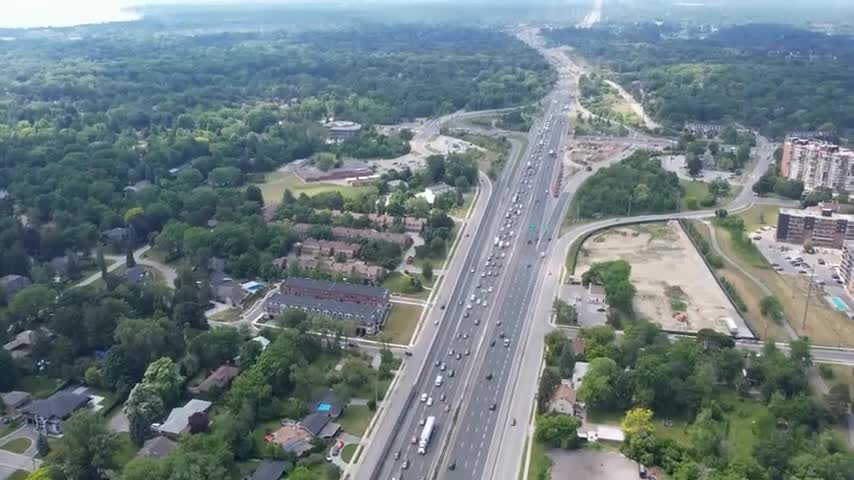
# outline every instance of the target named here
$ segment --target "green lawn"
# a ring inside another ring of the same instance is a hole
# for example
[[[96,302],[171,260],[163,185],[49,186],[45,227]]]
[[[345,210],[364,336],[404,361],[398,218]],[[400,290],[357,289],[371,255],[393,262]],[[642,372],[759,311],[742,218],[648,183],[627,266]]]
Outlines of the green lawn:
[[[64,383],[60,380],[38,375],[29,375],[20,378],[15,388],[17,390],[28,392],[35,398],[46,398],[52,394]]]
[[[27,450],[32,445],[32,441],[28,438],[22,438],[24,437],[14,439],[0,446],[0,450],[1,449],[15,453],[21,454]]]
[[[133,458],[138,450],[137,446],[132,441],[129,433],[125,432],[116,433],[117,443],[118,446],[113,458],[118,466],[123,466]]]
[[[418,321],[423,311],[423,307],[418,305],[414,305],[399,303],[393,303],[391,312],[382,331],[390,343],[405,345],[409,344],[411,340]],[[374,339],[378,339],[379,335],[369,338]]]
[[[394,271],[389,274],[382,282],[381,286],[396,294],[419,299],[427,299],[430,294],[430,290],[424,289],[419,292],[411,292],[409,287],[410,277],[400,272]],[[427,285],[426,281],[422,279],[422,285]]]
[[[24,422],[23,418],[18,418],[17,420],[13,421],[8,424],[0,424],[0,438],[1,438],[18,429]]]
[[[726,448],[733,456],[750,456],[756,439],[753,429],[754,422],[767,412],[767,407],[754,400],[739,397],[733,392],[720,392],[715,397],[726,413],[727,425]]]
[[[697,207],[694,209],[701,210],[711,207],[702,207],[699,203],[709,195],[708,182],[696,181],[681,179],[679,181],[684,190],[684,194],[680,198],[680,209],[685,210],[689,210],[686,200],[689,196],[697,199]],[[731,185],[729,195],[723,198],[718,201],[718,206],[722,206],[727,204],[738,195],[741,190],[741,186]]]
[[[590,408],[587,413],[587,421],[595,424],[618,425],[622,422],[625,413],[621,411],[612,411],[598,410]]]
[[[5,480],[25,480],[29,477],[29,472],[21,470],[16,470]]]
[[[264,437],[281,428],[281,424],[280,420],[270,420],[270,421],[263,423],[257,425],[251,434],[254,440],[256,451],[263,452],[266,444]]]
[[[769,205],[753,205],[750,209],[738,214],[744,221],[745,228],[746,232],[750,233],[763,226],[776,226],[780,208],[779,206]]]
[[[363,435],[374,414],[375,413],[369,410],[367,406],[359,405],[351,405],[346,407],[343,415],[337,420],[341,425],[343,430],[353,435],[359,436]]]
[[[296,196],[304,193],[309,196],[327,192],[338,191],[346,198],[350,198],[367,193],[376,192],[375,186],[359,186],[357,187],[318,182],[316,183],[304,183],[293,173],[277,172],[268,173],[265,178],[265,182],[259,185],[266,205],[274,205],[280,203],[284,191],[288,189]]]
[[[466,218],[475,196],[475,191],[463,195],[464,201],[463,205],[459,207],[452,209],[448,214],[455,217],[462,218]]]
[[[528,478],[530,480],[549,480],[552,465],[552,461],[545,452],[545,447],[540,441],[532,440],[530,468]]]
[[[341,457],[345,462],[350,463],[352,458],[352,461],[357,461],[358,457],[353,460],[353,454],[355,453],[358,446],[357,444],[348,444],[343,447],[340,453]]]

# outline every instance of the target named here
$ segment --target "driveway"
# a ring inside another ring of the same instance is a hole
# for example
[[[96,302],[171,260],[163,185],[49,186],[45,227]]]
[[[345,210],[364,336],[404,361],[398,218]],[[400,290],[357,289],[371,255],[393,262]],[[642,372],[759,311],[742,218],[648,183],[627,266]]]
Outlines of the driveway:
[[[548,449],[546,453],[553,462],[551,470],[551,480],[566,480],[573,479],[596,480],[640,480],[638,464],[619,453],[603,449],[603,450],[586,449],[576,450]]]
[[[36,443],[38,439],[38,435],[31,425],[26,424],[18,429],[0,439],[0,445],[4,445],[13,440],[21,438],[25,438],[30,440],[30,445],[28,449],[21,454],[28,457],[35,457],[37,453],[37,448]]]

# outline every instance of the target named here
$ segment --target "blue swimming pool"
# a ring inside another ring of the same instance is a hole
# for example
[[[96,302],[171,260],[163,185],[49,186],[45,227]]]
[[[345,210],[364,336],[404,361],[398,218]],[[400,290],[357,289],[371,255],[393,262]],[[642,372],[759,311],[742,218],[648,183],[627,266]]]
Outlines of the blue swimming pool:
[[[830,299],[834,306],[837,310],[842,312],[846,312],[850,310],[846,303],[843,300],[836,296],[832,296]]]

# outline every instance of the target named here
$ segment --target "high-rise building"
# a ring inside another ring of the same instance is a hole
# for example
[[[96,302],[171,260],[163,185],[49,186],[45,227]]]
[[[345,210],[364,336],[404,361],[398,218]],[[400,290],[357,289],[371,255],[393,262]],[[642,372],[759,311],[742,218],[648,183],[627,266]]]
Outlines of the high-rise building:
[[[854,240],[854,215],[835,214],[829,209],[781,209],[778,218],[776,237],[778,241],[800,244],[811,241],[814,246],[834,248],[842,248],[845,242]]]
[[[790,179],[803,181],[805,192],[819,188],[827,188],[837,191],[841,190],[850,192],[854,190],[854,151],[839,146],[822,140],[793,137],[788,137],[783,145],[783,152],[781,166],[781,175]]]

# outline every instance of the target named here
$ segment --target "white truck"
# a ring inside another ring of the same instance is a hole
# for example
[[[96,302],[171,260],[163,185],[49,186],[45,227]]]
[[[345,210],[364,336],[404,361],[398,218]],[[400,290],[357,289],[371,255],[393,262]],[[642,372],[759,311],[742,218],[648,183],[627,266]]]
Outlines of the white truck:
[[[442,385],[443,379],[442,375],[438,375],[435,380],[434,384],[436,387],[440,387]]]
[[[426,449],[432,434],[435,424],[436,420],[435,416],[429,416],[427,419],[419,438],[418,449],[418,453],[423,455],[426,454]]]
[[[731,336],[736,337],[739,333],[739,328],[733,318],[729,317],[723,317],[723,319]]]
[[[496,236],[495,239],[494,244],[495,246],[499,246],[500,242],[500,240],[498,236]]]

